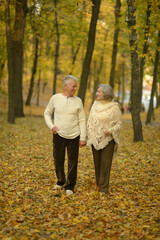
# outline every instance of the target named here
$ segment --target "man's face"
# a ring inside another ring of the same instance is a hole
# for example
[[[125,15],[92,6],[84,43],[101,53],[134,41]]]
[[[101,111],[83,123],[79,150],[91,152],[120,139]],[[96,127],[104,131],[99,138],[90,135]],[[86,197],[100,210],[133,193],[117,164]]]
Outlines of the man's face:
[[[71,97],[74,96],[75,92],[77,89],[77,82],[73,80],[70,80],[68,84],[65,84],[65,91],[67,95],[67,96]]]

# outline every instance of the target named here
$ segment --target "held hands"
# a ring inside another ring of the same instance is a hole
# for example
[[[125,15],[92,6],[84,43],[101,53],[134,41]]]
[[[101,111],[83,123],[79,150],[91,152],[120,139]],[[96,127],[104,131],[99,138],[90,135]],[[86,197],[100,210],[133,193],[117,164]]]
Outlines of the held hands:
[[[53,134],[56,134],[59,130],[55,125],[52,129]]]
[[[86,141],[81,141],[80,139],[79,144],[80,148],[86,146]]]

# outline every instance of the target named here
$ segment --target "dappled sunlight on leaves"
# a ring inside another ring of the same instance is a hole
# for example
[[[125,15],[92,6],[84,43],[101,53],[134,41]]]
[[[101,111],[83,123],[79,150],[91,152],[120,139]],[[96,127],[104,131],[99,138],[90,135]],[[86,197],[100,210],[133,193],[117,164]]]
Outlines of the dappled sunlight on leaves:
[[[103,239],[111,240],[125,239],[154,239],[158,240],[160,237],[160,219],[158,211],[159,207],[159,192],[160,180],[159,176],[160,136],[160,126],[148,125],[143,125],[144,142],[133,143],[133,135],[132,124],[128,121],[124,123],[120,137],[121,141],[120,152],[118,156],[113,162],[110,183],[110,193],[107,195],[100,194],[96,186],[95,181],[94,169],[91,151],[90,147],[81,148],[79,158],[77,184],[75,188],[75,192],[73,196],[66,196],[65,191],[53,190],[56,181],[52,153],[52,134],[45,125],[43,117],[37,116],[27,116],[21,119],[17,119],[15,125],[11,125],[6,122],[7,116],[1,113],[0,118],[0,148],[1,156],[0,165],[1,165],[0,174],[0,239],[20,239],[24,240],[33,239]]]

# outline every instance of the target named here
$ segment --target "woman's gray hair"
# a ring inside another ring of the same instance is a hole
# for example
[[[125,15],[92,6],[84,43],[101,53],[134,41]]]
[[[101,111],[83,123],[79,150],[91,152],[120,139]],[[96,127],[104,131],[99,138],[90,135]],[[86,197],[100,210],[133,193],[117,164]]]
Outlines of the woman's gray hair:
[[[114,97],[113,90],[111,86],[106,84],[102,84],[98,85],[98,88],[96,89],[101,88],[102,89],[103,95],[103,99],[106,100],[112,100]]]
[[[66,85],[64,84],[69,84],[70,81],[74,80],[74,81],[78,82],[78,79],[72,75],[67,75],[64,79],[64,80],[63,84]]]

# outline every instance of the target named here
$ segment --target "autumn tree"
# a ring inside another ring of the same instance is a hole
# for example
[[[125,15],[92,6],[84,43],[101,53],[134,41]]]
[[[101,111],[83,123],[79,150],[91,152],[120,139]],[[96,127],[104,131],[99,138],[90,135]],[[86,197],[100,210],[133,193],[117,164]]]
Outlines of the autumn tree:
[[[114,38],[113,43],[112,58],[112,62],[110,76],[110,85],[111,85],[113,89],[114,87],[114,79],[115,73],[116,59],[118,48],[118,37],[120,29],[119,24],[120,12],[121,5],[121,1],[120,0],[116,0],[115,13],[115,25]]]
[[[0,94],[2,90],[2,78],[4,77],[4,73],[5,65],[7,59],[5,58],[7,58],[6,53],[6,42],[4,33],[4,29],[2,21],[0,23],[1,32],[2,30],[0,37]],[[1,13],[0,16],[1,18]]]
[[[8,94],[9,98],[8,109],[8,122],[13,123],[15,122],[15,117],[24,117],[23,108],[22,86],[23,66],[23,40],[24,36],[25,22],[27,11],[27,0],[20,0],[12,1],[6,0],[4,1],[5,11],[6,34],[7,42],[8,65]],[[16,9],[15,10],[14,19],[13,21],[13,12],[11,12],[12,8]]]
[[[146,124],[150,123],[151,122],[151,118],[153,113],[154,108],[153,110],[153,99],[156,92],[157,82],[157,76],[158,70],[159,60],[160,44],[160,29],[158,33],[157,47],[155,55],[154,68],[153,78],[153,82],[152,87],[150,100],[149,107],[147,115]]]
[[[133,126],[134,134],[134,140],[135,142],[139,141],[143,141],[142,126],[140,115],[141,104],[140,99],[140,93],[139,88],[140,90],[139,77],[139,62],[137,48],[137,41],[136,22],[136,15],[135,0],[127,0],[128,8],[128,17],[127,22],[128,20],[128,26],[130,30],[130,34],[129,39],[131,51],[131,110]]]
[[[39,40],[39,35],[37,31],[37,26],[36,19],[35,15],[40,15],[36,13],[38,12],[37,11],[35,3],[29,10],[29,22],[31,26],[31,28],[33,32],[33,46],[34,56],[32,70],[30,82],[30,85],[26,102],[26,106],[29,106],[31,104],[31,100],[34,88],[35,76],[37,71],[38,59]]]
[[[146,57],[148,50],[149,45],[148,40],[149,36],[150,24],[150,18],[152,2],[149,0],[147,0],[147,6],[146,19],[146,23],[144,33],[144,39],[143,50],[142,57],[140,59],[140,90],[139,88],[140,94],[140,102],[142,98],[143,85],[143,81],[144,69]]]
[[[57,93],[56,92],[56,84],[58,72],[58,60],[59,56],[60,40],[60,33],[59,29],[58,14],[57,8],[58,0],[54,0],[54,7],[55,7],[54,11],[55,17],[54,24],[56,31],[56,36],[55,49],[54,64],[54,72],[53,87],[53,94]]]
[[[86,54],[84,59],[82,72],[80,80],[80,86],[78,94],[78,95],[82,100],[84,104],[86,91],[87,86],[87,82],[88,78],[90,65],[94,48],[95,41],[96,27],[99,14],[100,4],[101,4],[101,0],[92,0],[92,5],[93,3],[92,9],[92,13],[90,25],[88,37],[88,42],[87,47]]]

